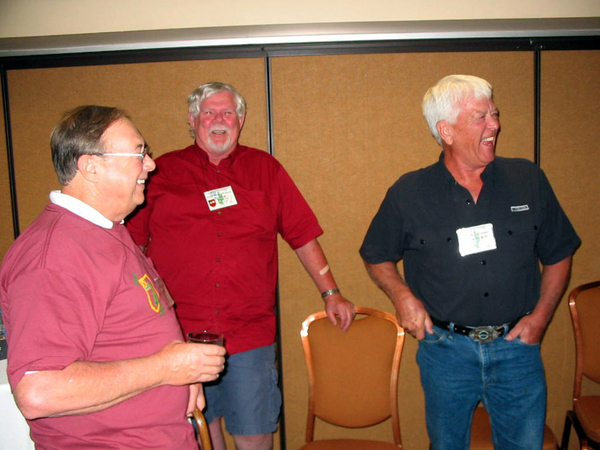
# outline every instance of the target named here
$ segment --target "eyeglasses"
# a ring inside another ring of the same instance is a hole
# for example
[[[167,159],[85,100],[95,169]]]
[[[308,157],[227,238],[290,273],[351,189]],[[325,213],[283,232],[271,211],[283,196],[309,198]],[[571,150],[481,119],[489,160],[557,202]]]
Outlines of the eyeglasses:
[[[98,156],[112,156],[131,157],[139,157],[143,160],[148,154],[148,147],[144,147],[142,152],[140,153],[97,153]]]

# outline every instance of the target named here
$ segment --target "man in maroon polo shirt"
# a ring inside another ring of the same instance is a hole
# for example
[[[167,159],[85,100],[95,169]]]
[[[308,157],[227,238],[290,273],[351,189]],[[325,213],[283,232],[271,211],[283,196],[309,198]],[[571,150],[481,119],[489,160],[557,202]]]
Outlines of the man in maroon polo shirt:
[[[208,83],[197,88],[189,97],[189,121],[196,142],[187,148],[165,154],[156,160],[157,170],[147,188],[147,205],[128,221],[127,226],[137,244],[144,247],[163,277],[177,304],[177,313],[185,333],[206,329],[223,333],[229,357],[226,372],[217,383],[205,385],[207,408],[205,414],[210,425],[213,444],[216,449],[225,448],[220,419],[225,418],[227,430],[233,435],[238,449],[267,449],[272,447],[272,433],[276,430],[281,401],[277,380],[274,345],[276,331],[275,294],[277,275],[277,234],[281,236],[295,251],[321,293],[329,319],[346,331],[354,317],[354,305],[341,295],[317,239],[323,232],[314,214],[281,164],[266,152],[241,145],[237,142],[245,120],[246,103],[234,87],[223,83]]]

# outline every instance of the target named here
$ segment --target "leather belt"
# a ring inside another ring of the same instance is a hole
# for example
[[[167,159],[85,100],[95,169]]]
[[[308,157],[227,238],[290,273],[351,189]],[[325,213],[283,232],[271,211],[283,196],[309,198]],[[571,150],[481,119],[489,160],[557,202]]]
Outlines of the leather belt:
[[[521,318],[519,318],[509,323],[496,326],[481,326],[475,327],[458,325],[450,322],[441,321],[431,317],[432,323],[437,327],[459,334],[467,336],[476,341],[482,343],[491,342],[511,330]]]

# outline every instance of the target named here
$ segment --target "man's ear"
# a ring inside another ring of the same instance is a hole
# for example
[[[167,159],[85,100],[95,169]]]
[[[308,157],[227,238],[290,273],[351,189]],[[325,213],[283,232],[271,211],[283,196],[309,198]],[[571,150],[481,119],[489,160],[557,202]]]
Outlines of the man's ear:
[[[240,131],[242,130],[245,122],[245,117],[246,117],[245,115],[240,118],[239,119],[239,125]]]
[[[444,143],[448,145],[452,145],[453,141],[453,127],[447,121],[444,120],[437,122],[436,127],[441,139]]]
[[[98,167],[97,163],[99,157],[94,155],[86,155],[79,156],[77,163],[78,171],[84,179],[95,184],[98,180]]]
[[[196,117],[195,117],[190,113],[188,113],[188,122],[191,128],[194,129],[195,129],[195,123]]]

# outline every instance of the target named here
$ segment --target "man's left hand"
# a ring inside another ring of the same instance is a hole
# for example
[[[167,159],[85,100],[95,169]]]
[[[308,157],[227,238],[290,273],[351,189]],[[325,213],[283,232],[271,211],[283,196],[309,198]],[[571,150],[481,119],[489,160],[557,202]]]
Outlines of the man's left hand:
[[[525,344],[536,344],[540,342],[545,332],[548,322],[535,316],[535,312],[531,314],[523,317],[506,336],[506,340],[511,341],[519,337]]]
[[[326,312],[329,319],[333,324],[340,327],[344,332],[350,327],[355,315],[355,309],[353,303],[347,300],[340,294],[334,294],[325,298],[325,302]]]

